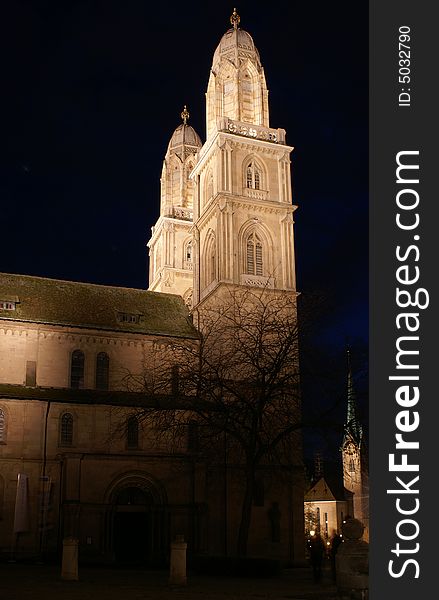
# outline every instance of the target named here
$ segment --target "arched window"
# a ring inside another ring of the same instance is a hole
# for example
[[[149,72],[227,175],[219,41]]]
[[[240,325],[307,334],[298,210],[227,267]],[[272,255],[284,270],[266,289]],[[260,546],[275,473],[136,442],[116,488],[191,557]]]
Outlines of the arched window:
[[[249,274],[261,276],[263,275],[263,250],[262,243],[260,239],[255,232],[252,232],[247,239],[246,248],[246,272]]]
[[[193,269],[193,265],[194,251],[193,244],[191,239],[188,239],[184,245],[183,250],[183,268],[186,269],[192,270]]]
[[[210,231],[207,238],[204,248],[203,255],[203,259],[204,287],[208,286],[217,279],[217,272],[216,249],[216,243],[215,236],[212,231]]]
[[[71,362],[71,368],[70,387],[76,389],[80,389],[84,387],[84,353],[80,350],[76,350],[72,353]]]
[[[252,162],[247,166],[246,175],[246,184],[247,188],[251,189],[255,189],[257,190],[261,189],[262,178],[261,175],[261,170],[257,164]]]
[[[207,202],[212,198],[213,194],[213,174],[211,170],[210,169],[206,175],[206,202]]]
[[[139,427],[138,420],[136,416],[130,416],[127,421],[126,433],[127,447],[129,449],[137,449],[139,444]]]
[[[353,458],[350,458],[349,461],[349,466],[348,468],[350,472],[355,472],[355,466]]]
[[[0,444],[5,444],[6,442],[6,415],[4,410],[0,408]]]
[[[96,389],[101,390],[108,390],[109,386],[109,358],[108,354],[104,352],[97,353],[96,362]]]
[[[73,445],[73,427],[74,421],[73,417],[71,413],[65,413],[61,415],[60,424],[60,430],[59,434],[60,446],[68,447]]]

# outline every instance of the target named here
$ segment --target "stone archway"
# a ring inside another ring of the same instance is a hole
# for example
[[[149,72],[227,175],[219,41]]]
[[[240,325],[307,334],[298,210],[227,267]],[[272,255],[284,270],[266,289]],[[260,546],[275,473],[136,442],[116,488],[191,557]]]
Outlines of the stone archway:
[[[109,548],[115,562],[120,564],[153,567],[166,565],[169,546],[169,520],[165,490],[161,484],[146,473],[136,472],[123,475],[113,482],[107,493],[109,511],[107,517],[107,527]]]

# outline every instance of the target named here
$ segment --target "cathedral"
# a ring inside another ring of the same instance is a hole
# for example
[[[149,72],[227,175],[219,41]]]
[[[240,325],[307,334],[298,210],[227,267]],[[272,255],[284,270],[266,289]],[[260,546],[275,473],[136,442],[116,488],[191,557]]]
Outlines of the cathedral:
[[[290,153],[285,130],[270,127],[268,93],[262,61],[251,35],[240,27],[240,18],[235,9],[227,29],[214,52],[206,95],[206,141],[191,126],[186,105],[168,146],[161,175],[160,214],[149,241],[149,290],[122,288],[14,274],[0,274],[0,556],[59,556],[64,538],[78,539],[80,560],[91,563],[132,563],[150,566],[166,565],[171,540],[184,534],[190,556],[233,553],[240,516],[239,477],[228,476],[227,471],[208,464],[195,450],[190,436],[171,448],[138,421],[134,409],[154,401],[141,390],[128,385],[129,374],[147,372],[171,345],[199,343],[200,315],[211,305],[221,306],[225,291],[264,290],[295,299],[296,291]],[[248,544],[248,554],[275,558],[286,564],[299,564],[304,560],[303,468],[300,444],[291,455],[292,480],[273,482],[255,491]]]

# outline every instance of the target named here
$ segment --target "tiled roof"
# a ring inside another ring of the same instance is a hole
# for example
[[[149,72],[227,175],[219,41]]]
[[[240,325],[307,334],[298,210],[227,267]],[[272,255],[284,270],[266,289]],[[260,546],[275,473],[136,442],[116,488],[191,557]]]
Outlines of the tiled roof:
[[[123,332],[197,338],[197,332],[191,321],[188,310],[180,296],[142,290],[51,279],[32,276],[0,273],[0,300],[16,302],[15,310],[0,310],[0,320],[3,319]]]

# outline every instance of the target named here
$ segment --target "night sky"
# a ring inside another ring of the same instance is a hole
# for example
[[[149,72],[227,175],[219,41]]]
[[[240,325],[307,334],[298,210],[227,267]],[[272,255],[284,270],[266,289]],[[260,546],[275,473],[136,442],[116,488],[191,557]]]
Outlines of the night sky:
[[[227,2],[172,2],[152,3],[142,0],[68,1],[16,1],[2,7],[3,81],[2,140],[6,145],[1,162],[1,271],[97,283],[144,288],[148,286],[146,242],[159,213],[159,181],[162,162],[171,133],[179,125],[182,106],[187,103],[194,128],[205,140],[205,93],[214,50],[228,27],[233,5]],[[260,53],[270,92],[270,126],[286,128],[288,143],[294,146],[293,159],[294,202],[300,207],[295,214],[298,290],[323,296],[326,308],[320,323],[319,342],[338,360],[347,341],[364,349],[368,340],[368,3],[340,0],[336,3],[320,0],[314,2],[240,1],[237,6],[242,28],[250,32]]]

